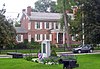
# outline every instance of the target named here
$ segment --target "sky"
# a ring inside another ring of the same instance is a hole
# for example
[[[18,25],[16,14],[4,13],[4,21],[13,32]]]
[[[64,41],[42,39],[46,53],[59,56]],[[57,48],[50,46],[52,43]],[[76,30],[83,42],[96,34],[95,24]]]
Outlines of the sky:
[[[28,5],[29,6],[32,6],[34,9],[34,3],[38,0],[0,0],[0,9],[2,9],[2,6],[5,2],[5,7],[4,8],[6,9],[6,13],[5,14],[7,17],[16,18],[19,12],[20,14],[22,11],[22,9],[26,9]],[[57,0],[52,0],[55,1]]]

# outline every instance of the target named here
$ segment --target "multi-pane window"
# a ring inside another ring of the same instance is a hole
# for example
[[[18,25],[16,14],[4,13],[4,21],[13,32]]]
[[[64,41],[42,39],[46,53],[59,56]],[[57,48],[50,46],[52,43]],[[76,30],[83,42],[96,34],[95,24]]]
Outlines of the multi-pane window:
[[[42,29],[42,22],[35,22],[35,29]]]
[[[17,42],[23,42],[23,35],[19,34],[16,36]]]
[[[52,27],[52,22],[44,22],[44,25],[45,29],[51,29]]]
[[[37,40],[40,40],[40,34],[37,34]]]
[[[43,34],[35,34],[35,41],[42,41],[43,39]]]
[[[59,28],[57,23],[55,23],[56,30],[57,29]]]
[[[46,29],[49,29],[49,22],[46,22]]]
[[[39,23],[38,21],[36,25],[38,30],[40,27],[40,22]]]
[[[20,34],[17,36],[19,42],[20,40],[21,42],[21,34]]]
[[[47,40],[51,39],[50,38],[49,34],[47,34],[46,37]]]

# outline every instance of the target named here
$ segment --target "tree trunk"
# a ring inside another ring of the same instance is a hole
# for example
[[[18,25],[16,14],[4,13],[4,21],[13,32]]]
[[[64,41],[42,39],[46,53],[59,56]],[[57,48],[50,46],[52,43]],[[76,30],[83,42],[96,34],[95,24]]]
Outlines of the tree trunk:
[[[65,7],[65,0],[63,0],[63,11],[64,19],[65,27],[65,31],[67,38],[67,45],[69,51],[70,46],[69,33],[68,23],[67,19],[67,15]],[[66,39],[65,42],[66,44]]]

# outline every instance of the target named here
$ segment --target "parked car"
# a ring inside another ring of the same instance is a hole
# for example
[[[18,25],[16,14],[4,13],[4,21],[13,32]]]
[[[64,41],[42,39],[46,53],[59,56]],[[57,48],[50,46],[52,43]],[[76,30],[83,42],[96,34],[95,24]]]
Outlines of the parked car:
[[[84,44],[86,45],[81,45],[76,48],[73,48],[72,51],[74,53],[88,53],[88,52],[92,53],[94,49],[92,45],[88,44]]]

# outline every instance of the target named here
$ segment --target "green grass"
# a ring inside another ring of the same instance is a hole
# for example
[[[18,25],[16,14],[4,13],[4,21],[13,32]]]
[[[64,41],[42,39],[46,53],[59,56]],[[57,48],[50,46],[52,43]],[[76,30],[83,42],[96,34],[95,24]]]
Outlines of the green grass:
[[[41,64],[28,61],[27,61],[23,59],[0,59],[0,69],[62,69],[62,65],[45,65]],[[95,54],[97,55],[81,55],[77,56],[78,64],[79,62],[79,67],[74,69],[100,69],[100,54]]]
[[[60,65],[55,65],[49,66],[51,65],[45,65],[37,63],[27,61],[23,59],[0,59],[0,69],[56,69],[57,66],[57,69],[61,69],[63,67]]]

